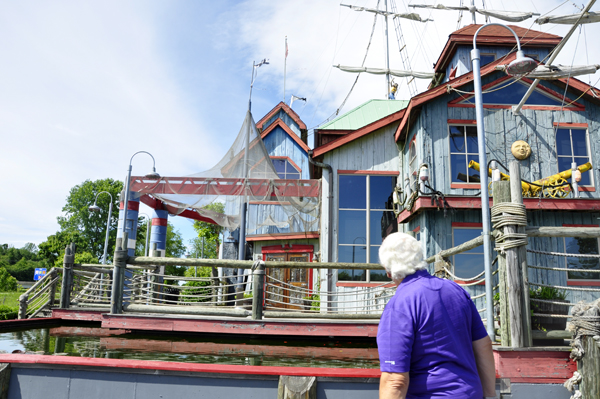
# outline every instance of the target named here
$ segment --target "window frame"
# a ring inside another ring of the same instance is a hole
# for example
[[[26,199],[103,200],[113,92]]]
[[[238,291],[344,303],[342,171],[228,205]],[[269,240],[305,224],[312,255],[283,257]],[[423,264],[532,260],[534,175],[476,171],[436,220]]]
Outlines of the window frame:
[[[273,160],[283,160],[287,161],[286,165],[285,172],[286,177],[282,177],[278,175],[280,179],[287,179],[287,166],[288,164],[298,173],[299,177],[298,179],[289,179],[290,180],[301,180],[302,178],[302,170],[292,159],[287,156],[269,156],[273,163]]]
[[[591,162],[591,150],[589,128],[587,124],[558,123],[554,123],[554,131],[556,162],[558,173],[562,172],[559,165],[559,158],[571,158],[570,165],[574,160],[576,158],[582,158],[584,157],[574,155],[573,146],[573,137],[572,132],[575,130],[584,130],[585,134],[585,143],[588,162]],[[571,155],[569,156],[558,154],[558,144],[557,137],[559,129],[569,130],[570,143],[571,147]],[[590,178],[590,185],[584,185],[578,184],[578,191],[595,191],[595,184],[593,170],[593,168],[588,171]]]
[[[455,230],[473,230],[477,229],[478,231],[483,232],[483,224],[475,222],[476,223],[464,222],[453,222],[451,227],[452,235],[452,247],[455,247],[460,244],[455,244]],[[485,262],[485,255],[483,251],[483,246],[481,246],[481,253],[462,253],[457,255],[476,256],[481,256]],[[456,255],[452,255],[453,274],[460,278],[466,279],[467,277],[458,275],[456,272],[456,263],[455,259]],[[461,285],[466,284],[471,284],[477,280],[473,279],[471,280],[454,280],[457,284]],[[482,282],[476,285],[484,285],[486,282]],[[482,262],[482,267],[484,267],[484,262]]]
[[[408,166],[409,174],[410,185],[411,189],[415,191],[417,190],[418,172],[418,155],[416,145],[416,135],[414,135],[409,144],[409,149],[408,156],[409,162]],[[411,156],[411,151],[414,150],[414,156]]]
[[[599,278],[593,279],[569,279],[569,272],[565,271],[566,275],[567,285],[570,286],[600,286],[600,273],[597,274]],[[600,225],[596,224],[563,224],[562,227],[600,227]],[[567,237],[563,237],[562,241],[565,249],[565,253],[567,253],[567,245],[566,241]],[[600,252],[600,238],[596,238],[597,246],[599,254]],[[565,255],[564,260],[564,267],[568,268],[567,258]]]
[[[453,180],[452,161],[452,155],[464,155],[467,160],[466,164],[467,176],[468,179],[468,159],[470,154],[476,156],[479,164],[479,153],[471,153],[467,152],[467,134],[466,127],[476,127],[475,121],[465,120],[466,121],[454,120],[448,120],[447,134],[448,140],[448,154],[449,168],[451,189],[460,188],[466,188],[479,189],[481,182],[469,182],[455,181]],[[451,140],[450,133],[451,126],[464,127],[463,137],[465,144],[465,153],[452,152]],[[476,135],[477,140],[480,138]]]
[[[347,244],[340,244],[339,239],[339,234],[335,235],[337,240],[336,245],[337,257],[339,262],[340,247],[356,247],[365,246],[366,251],[365,258],[367,263],[370,263],[371,251],[372,247],[379,248],[381,244],[377,245],[371,244],[371,237],[370,228],[372,211],[381,211],[382,209],[376,208],[372,208],[370,203],[371,199],[371,191],[370,177],[388,177],[395,178],[397,183],[399,176],[399,172],[387,171],[373,171],[351,170],[338,170],[337,177],[337,226],[338,232],[340,227],[340,211],[347,210],[366,212],[365,225],[365,243]],[[365,208],[340,208],[340,197],[339,193],[341,188],[340,181],[341,176],[366,176]],[[374,282],[371,281],[371,270],[366,270],[365,276],[365,280],[337,280],[337,286],[363,286],[378,285],[386,282],[388,280],[377,280]],[[393,214],[393,210],[386,210]],[[335,271],[338,273],[339,269]]]

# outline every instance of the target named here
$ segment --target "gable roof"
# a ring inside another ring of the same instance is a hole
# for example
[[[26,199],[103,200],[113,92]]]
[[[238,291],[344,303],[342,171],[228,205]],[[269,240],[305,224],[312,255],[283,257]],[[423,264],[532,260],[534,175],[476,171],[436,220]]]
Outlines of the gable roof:
[[[398,111],[388,115],[363,127],[338,138],[324,145],[317,148],[313,151],[313,157],[316,157],[340,147],[348,143],[375,131],[389,124],[401,120],[404,116],[407,108],[403,108]]]
[[[306,152],[310,151],[310,148],[279,118],[275,122],[271,123],[261,134],[261,139],[264,140],[267,135],[274,131],[276,127],[281,127],[286,134],[291,137],[293,141],[301,147]]]
[[[294,111],[287,105],[283,102],[278,103],[269,113],[259,120],[256,124],[257,129],[262,130],[264,126],[264,123],[274,116],[277,112],[281,110],[290,116],[298,125],[299,129],[306,130],[307,128],[303,121],[300,118],[296,112]]]
[[[444,72],[458,45],[467,45],[472,47],[473,43],[473,37],[479,28],[484,25],[478,24],[470,24],[450,34],[448,40],[437,61],[434,67],[434,72],[439,73]],[[528,29],[513,25],[507,25],[516,32],[520,40],[522,47],[534,46],[539,47],[547,47],[554,48],[563,39],[559,36]],[[477,44],[480,45],[512,46],[516,45],[516,41],[512,33],[508,30],[500,26],[493,25],[487,27],[480,32],[477,37]]]
[[[361,128],[384,117],[403,109],[408,105],[409,100],[396,100],[372,99],[347,112],[331,121],[319,127],[318,130],[356,130]]]
[[[439,97],[448,94],[452,88],[459,88],[473,81],[473,70],[463,75],[411,98],[410,102],[396,131],[395,136],[396,142],[400,139],[404,130],[409,128],[410,123],[416,118],[416,112],[420,109],[422,105]],[[600,105],[600,90],[581,81],[573,77],[569,79],[559,79],[551,81],[555,84],[561,84],[581,93],[580,97],[586,96],[591,101]],[[507,64],[516,58],[516,51],[508,55],[486,65],[480,69],[482,77],[497,71],[495,66]]]

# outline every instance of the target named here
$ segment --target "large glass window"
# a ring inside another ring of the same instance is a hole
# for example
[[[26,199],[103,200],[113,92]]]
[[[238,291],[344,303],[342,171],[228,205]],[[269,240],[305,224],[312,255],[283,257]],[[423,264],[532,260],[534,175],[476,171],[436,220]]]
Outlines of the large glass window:
[[[565,237],[565,244],[566,252],[570,254],[599,254],[598,239],[596,238],[570,237]],[[600,270],[600,262],[598,258],[590,258],[566,257],[566,267],[569,269],[577,269]],[[591,273],[577,270],[579,271],[568,271],[568,279],[573,280],[600,280],[600,273]]]
[[[587,142],[587,129],[582,129],[558,128],[556,131],[556,147],[559,172],[571,169],[571,163],[574,162],[579,166],[589,162],[589,154]],[[591,174],[590,172],[584,172],[578,185],[589,186],[593,185]]]
[[[495,61],[496,57],[495,54],[487,54],[484,53],[480,54],[480,66],[483,66]]]
[[[485,90],[482,95],[482,100],[483,104],[505,105],[517,105],[521,100],[530,87],[529,84],[519,81],[509,84],[509,81],[503,81],[498,84]],[[548,93],[541,90],[534,90],[528,98],[524,105],[553,106],[562,106],[562,100],[552,96]],[[475,99],[473,95],[460,103],[466,103],[475,104]]]
[[[484,271],[484,259],[483,246],[480,246],[453,256],[454,274],[458,277],[465,279],[473,279],[482,272]],[[453,227],[453,248],[477,237],[481,236],[482,231],[482,227]]]
[[[452,124],[449,128],[450,154],[450,160],[451,182],[462,183],[476,183],[480,181],[480,177],[479,172],[474,169],[469,169],[468,165],[470,161],[479,162],[478,153],[478,149],[477,130],[476,126],[468,125],[458,126]]]
[[[392,194],[396,181],[396,176],[368,175],[339,175],[339,211],[338,246],[338,261],[352,263],[378,263],[378,251],[384,237],[389,233],[397,230],[397,223],[392,210]],[[346,269],[338,271],[338,281],[389,281],[384,271],[376,270],[357,270]]]
[[[300,179],[301,174],[299,170],[286,158],[271,158],[276,171],[280,179]]]

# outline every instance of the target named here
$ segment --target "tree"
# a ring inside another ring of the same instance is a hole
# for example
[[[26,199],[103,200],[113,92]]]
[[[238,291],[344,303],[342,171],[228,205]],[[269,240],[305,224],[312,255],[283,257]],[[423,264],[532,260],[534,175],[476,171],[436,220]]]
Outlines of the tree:
[[[81,240],[78,244],[78,251],[92,253],[98,260],[102,256],[104,247],[109,205],[111,198],[108,194],[98,194],[105,191],[111,194],[113,203],[112,213],[110,218],[109,237],[109,247],[107,253],[111,256],[114,252],[114,246],[116,238],[119,210],[119,196],[124,187],[122,182],[108,178],[94,181],[87,180],[79,185],[74,186],[70,191],[65,205],[62,209],[64,215],[57,218],[59,224],[61,228],[61,233],[74,234],[78,233]],[[100,211],[99,213],[89,211],[89,207],[94,204],[95,199]],[[62,254],[67,243],[61,248]]]
[[[213,259],[219,258],[218,257],[220,246],[220,235],[223,231],[223,227],[219,225],[200,221],[194,221],[194,228],[198,234],[198,237],[190,241],[193,252],[198,258],[202,251],[202,245],[204,245],[204,258]],[[224,213],[225,204],[220,202],[214,202],[202,208],[217,213]]]
[[[81,249],[86,247],[86,242],[82,235],[79,231],[60,231],[53,235],[49,236],[45,242],[40,243],[38,254],[50,265],[54,265],[58,262],[62,263],[66,246],[73,242],[77,245],[76,253]]]
[[[183,242],[183,239],[179,231],[169,222],[167,226],[166,248],[165,255],[167,257],[181,258],[186,252],[186,247]],[[145,222],[145,219],[140,218],[139,222],[143,225],[138,226],[136,237],[136,256],[144,256],[144,252],[147,230]],[[187,267],[170,265],[165,267],[165,274],[176,276],[183,276]],[[152,234],[152,226],[150,226],[149,234]],[[153,255],[149,250],[149,256]]]
[[[18,280],[23,281],[32,281],[34,276],[35,268],[46,268],[48,264],[46,260],[41,257],[38,252],[38,248],[33,243],[28,243],[22,248],[15,248],[7,244],[0,245],[0,266],[4,267],[8,273]]]

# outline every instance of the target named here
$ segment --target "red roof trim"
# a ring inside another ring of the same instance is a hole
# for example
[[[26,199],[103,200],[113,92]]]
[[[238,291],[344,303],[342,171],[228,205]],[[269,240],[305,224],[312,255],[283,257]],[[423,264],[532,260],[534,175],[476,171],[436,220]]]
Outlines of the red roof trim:
[[[278,119],[273,123],[265,130],[261,134],[261,138],[263,139],[277,127],[281,127],[300,147],[307,152],[311,149],[280,119]]]
[[[296,122],[301,130],[306,130],[307,128],[303,121],[300,118],[296,112],[291,109],[288,105],[283,102],[281,102],[273,108],[270,112],[258,121],[256,125],[258,129],[262,129],[264,123],[277,113],[279,110],[283,110],[287,114]]]
[[[407,108],[400,110],[352,132],[336,139],[314,150],[313,157],[319,156],[331,151],[381,128],[389,124],[397,121],[403,118],[407,109]]]
[[[434,72],[438,73],[445,70],[451,56],[458,45],[468,45],[472,46],[474,33],[483,25],[470,24],[450,34],[448,40],[437,61],[434,68]],[[515,32],[519,38],[523,47],[546,45],[549,47],[554,47],[559,44],[562,39],[562,37],[513,25],[509,25]],[[517,43],[510,31],[500,27],[490,26],[479,33],[477,40],[477,44],[498,45],[513,45]]]
[[[566,199],[536,198],[524,198],[523,201],[527,210],[543,210],[566,211],[582,211],[591,212],[600,210],[600,199],[574,199],[570,198]],[[421,196],[415,202],[412,212],[402,211],[398,217],[398,223],[403,223],[409,220],[421,211],[425,211],[438,209],[437,204],[432,205],[430,196]],[[447,195],[446,199],[449,205],[455,209],[463,209],[468,210],[481,209],[481,198],[465,196],[448,197]],[[493,206],[493,199],[490,197],[490,206]]]
[[[417,107],[449,92],[449,87],[459,88],[473,81],[473,71],[466,73],[458,78],[431,89],[412,98],[400,124],[395,134],[395,141],[399,140],[406,125],[407,125],[412,109]],[[600,98],[600,91],[593,87],[575,78],[568,79],[568,86],[573,89],[580,91],[584,95],[595,99],[594,95],[587,93],[590,91],[596,94]],[[511,62],[516,57],[516,53],[512,53],[484,66],[481,70],[481,77],[497,71],[494,68],[498,65]],[[564,84],[567,85],[567,79],[557,79]],[[528,106],[535,110],[534,106]],[[569,109],[569,106],[562,109]],[[526,105],[524,108],[528,108]],[[575,110],[581,110],[580,108]]]

